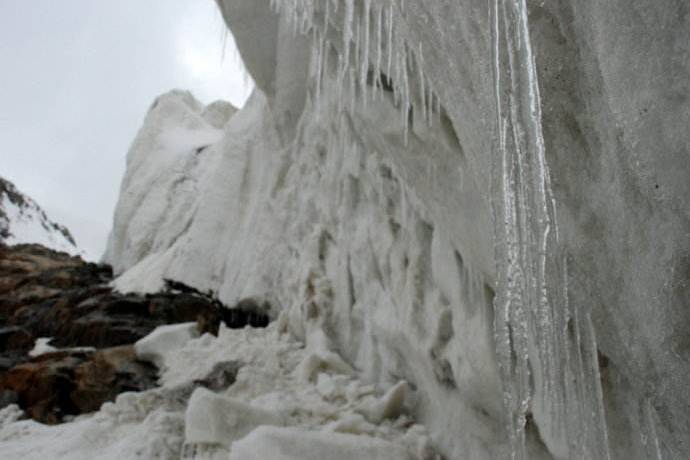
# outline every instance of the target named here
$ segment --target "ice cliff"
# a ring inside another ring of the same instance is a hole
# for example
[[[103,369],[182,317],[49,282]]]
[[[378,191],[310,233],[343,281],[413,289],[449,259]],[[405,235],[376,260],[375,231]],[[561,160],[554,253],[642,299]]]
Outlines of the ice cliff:
[[[309,348],[339,355],[365,381],[386,389],[404,379],[416,397],[413,414],[431,433],[434,445],[449,459],[684,458],[690,457],[690,287],[690,163],[688,153],[690,45],[688,3],[683,0],[638,1],[416,0],[218,0],[257,89],[241,111],[219,102],[204,108],[187,93],[173,92],[156,99],[131,150],[106,258],[120,275],[116,283],[120,290],[155,291],[167,277],[216,294],[228,305],[248,296],[269,301],[282,325]],[[250,435],[267,443],[285,443],[285,433],[262,429]]]
[[[36,243],[55,250],[69,253],[73,255],[82,253],[77,246],[73,237],[67,228],[52,221],[35,201],[20,191],[10,182],[0,177],[0,243],[10,245],[29,243]]]

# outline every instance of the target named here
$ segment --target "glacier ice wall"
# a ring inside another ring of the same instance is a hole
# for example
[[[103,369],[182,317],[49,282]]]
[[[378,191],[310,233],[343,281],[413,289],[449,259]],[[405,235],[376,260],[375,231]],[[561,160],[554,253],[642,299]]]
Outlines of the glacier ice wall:
[[[418,397],[417,413],[449,458],[683,458],[690,455],[688,296],[690,232],[688,138],[688,6],[683,0],[548,2],[518,0],[262,1],[221,0],[219,4],[257,89],[245,108],[212,121],[189,95],[177,92],[157,99],[130,153],[107,258],[115,265],[120,289],[155,290],[164,276],[216,292],[227,303],[246,296],[266,297],[283,315],[293,333],[307,341],[326,339],[370,381],[389,384],[403,378],[412,384]]]

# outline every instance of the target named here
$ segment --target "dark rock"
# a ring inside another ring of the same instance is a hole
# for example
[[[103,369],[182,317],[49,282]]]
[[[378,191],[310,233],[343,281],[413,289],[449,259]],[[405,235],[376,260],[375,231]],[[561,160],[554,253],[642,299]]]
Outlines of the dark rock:
[[[43,423],[53,424],[61,422],[64,417],[97,410],[105,402],[114,400],[117,394],[126,391],[139,391],[154,387],[156,380],[156,369],[149,364],[137,361],[135,352],[132,346],[124,346],[93,352],[60,351],[42,355],[28,362],[14,367],[0,377],[0,399],[6,403],[15,402],[32,418]]]
[[[133,346],[124,346],[103,350],[95,353],[91,359],[78,366],[75,370],[75,388],[69,396],[80,412],[91,412],[99,409],[103,402],[114,400],[118,393],[129,391],[138,391],[155,387],[157,371],[154,366],[137,360]]]
[[[17,397],[19,405],[30,417],[38,421],[51,424],[59,422],[66,415],[78,413],[77,408],[68,396],[74,387],[74,369],[85,360],[85,356],[81,354],[71,354],[64,352],[59,352],[40,356],[31,362],[18,365],[0,376],[0,392],[13,392]]]
[[[18,351],[18,350],[27,352],[33,348],[34,340],[30,333],[21,327],[13,326],[5,327],[0,328],[0,350],[7,351]]]
[[[18,404],[19,398],[16,392],[9,390],[0,391],[0,409],[4,408],[12,404]]]
[[[166,278],[164,278],[165,290],[167,292],[176,293],[176,292],[188,294],[194,294],[206,297],[213,297],[212,293],[203,293],[196,288],[190,286],[178,281]]]
[[[256,328],[267,327],[270,322],[270,315],[269,317],[270,305],[266,302],[261,303],[251,298],[240,300],[234,307],[221,310],[222,319],[226,326],[230,328],[243,328],[248,325]]]
[[[124,294],[114,292],[107,284],[112,278],[112,270],[109,266],[86,263],[79,258],[56,252],[34,245],[21,245],[13,247],[0,246],[0,320],[11,327],[20,328],[28,332],[27,339],[30,345],[36,337],[53,337],[54,347],[92,346],[99,348],[130,344],[149,333],[159,325],[193,321],[198,321],[200,332],[217,333],[218,325],[223,318],[223,305],[209,294],[205,294],[192,287],[167,279],[167,291],[148,295]],[[0,335],[0,353],[8,352]],[[251,324],[262,323],[252,317]]]

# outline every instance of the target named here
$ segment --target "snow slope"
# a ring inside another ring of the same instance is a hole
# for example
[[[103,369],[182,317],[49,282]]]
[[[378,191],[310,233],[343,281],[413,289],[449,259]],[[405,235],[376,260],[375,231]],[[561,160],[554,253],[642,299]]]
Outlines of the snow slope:
[[[0,177],[0,243],[10,245],[30,243],[39,244],[54,250],[61,251],[76,255],[81,253],[68,229],[52,221],[34,200],[23,194],[10,182]]]

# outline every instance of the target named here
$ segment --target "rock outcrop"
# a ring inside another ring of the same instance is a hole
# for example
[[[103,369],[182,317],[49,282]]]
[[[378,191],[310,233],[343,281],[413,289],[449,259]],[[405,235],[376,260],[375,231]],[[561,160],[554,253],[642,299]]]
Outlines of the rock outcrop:
[[[33,419],[45,423],[52,424],[61,422],[68,416],[73,416],[98,410],[104,402],[113,401],[118,394],[127,391],[140,391],[155,387],[157,368],[138,360],[132,346],[122,346],[95,351],[61,351],[43,354],[29,361],[18,365],[0,374],[0,393],[3,405],[15,403],[25,410],[26,414]]]
[[[155,386],[157,369],[138,356],[133,345],[161,325],[193,321],[195,332],[216,334],[220,323],[239,328],[249,325],[259,327],[268,325],[267,307],[246,298],[232,310],[224,307],[218,300],[178,282],[166,280],[167,290],[149,295],[121,294],[113,291],[109,284],[112,279],[111,266],[88,263],[77,257],[35,245],[0,246],[0,344],[0,405],[16,403],[33,419],[48,423],[59,423],[67,416],[96,411],[105,401],[111,401],[121,392],[144,390]],[[41,338],[50,338],[50,349],[33,349]],[[210,375],[209,386],[222,377]]]

